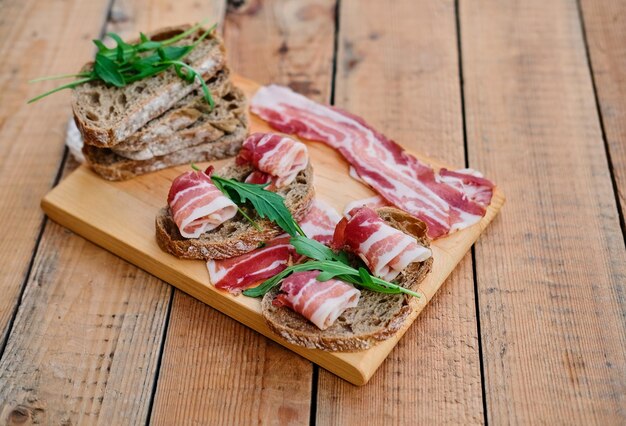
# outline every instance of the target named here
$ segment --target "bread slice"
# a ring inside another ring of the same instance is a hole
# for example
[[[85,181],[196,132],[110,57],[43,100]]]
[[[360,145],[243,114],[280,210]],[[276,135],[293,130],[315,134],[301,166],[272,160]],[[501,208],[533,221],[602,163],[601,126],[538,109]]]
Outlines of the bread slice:
[[[248,119],[245,111],[243,95],[238,89],[234,88],[232,92],[237,94],[236,105],[240,112],[233,121],[234,128],[231,133],[226,133],[217,139],[187,147],[162,155],[153,156],[145,160],[136,160],[127,158],[118,154],[109,148],[100,148],[85,144],[83,148],[83,153],[88,164],[94,171],[107,180],[126,180],[143,174],[186,163],[207,161],[220,159],[235,156],[239,151],[248,133]],[[197,132],[188,132],[184,131],[176,138],[183,139],[202,136]]]
[[[196,89],[163,114],[149,122],[143,127],[124,141],[110,148],[117,154],[126,158],[138,160],[146,160],[155,156],[164,155],[188,147],[207,142],[215,141],[227,133],[232,133],[236,128],[241,116],[245,113],[245,98],[243,92],[234,88],[229,80],[230,72],[225,67],[209,80],[207,84],[215,102],[215,107],[211,110],[205,100],[201,89]]]
[[[165,207],[160,210],[156,218],[156,236],[157,242],[161,249],[177,257],[185,259],[223,259],[242,255],[256,248],[261,244],[283,233],[281,229],[266,219],[261,219],[255,211],[251,210],[246,212],[263,230],[258,232],[239,212],[234,218],[227,221],[217,228],[200,236],[196,239],[189,239],[182,237],[172,217],[169,207]],[[286,205],[296,220],[302,220],[308,211],[314,198],[313,171],[310,162],[306,169],[300,172],[291,184],[279,190],[278,193],[284,197]],[[244,180],[253,169],[247,166],[237,166],[234,162],[215,173],[220,177]]]
[[[272,302],[280,290],[278,285],[262,298],[262,313],[270,329],[291,343],[309,348],[315,348],[330,351],[357,351],[366,349],[390,337],[400,329],[413,309],[410,296],[402,294],[385,294],[362,289],[358,305],[354,308],[349,308],[337,319],[333,325],[325,330],[321,330],[301,315],[286,307],[275,307]],[[421,221],[400,210],[390,207],[376,209],[378,215],[390,225],[416,238],[421,245],[431,246],[426,231],[426,225]],[[406,288],[416,290],[431,269],[433,261],[432,257],[423,262],[415,262],[406,267],[394,282]]]
[[[121,88],[108,85],[100,81],[91,82],[80,85],[73,90],[72,106],[75,120],[86,144],[102,147],[111,147],[125,140],[151,120],[165,112],[187,95],[200,86],[199,82],[188,83],[177,76],[173,68],[149,78],[137,81]],[[194,68],[206,81],[225,65],[225,52],[222,40],[214,32],[193,49],[183,60]],[[149,35],[155,41],[168,39],[187,30],[190,26],[182,26],[162,29]],[[188,37],[179,41],[174,45],[189,45],[200,37],[205,30],[201,28]],[[83,69],[91,69],[92,64],[86,64]]]

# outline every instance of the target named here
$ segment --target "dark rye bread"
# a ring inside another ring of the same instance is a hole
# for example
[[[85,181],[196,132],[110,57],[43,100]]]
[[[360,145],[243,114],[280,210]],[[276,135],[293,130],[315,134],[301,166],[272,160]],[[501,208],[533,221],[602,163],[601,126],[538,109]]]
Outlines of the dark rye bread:
[[[412,311],[411,296],[400,294],[385,294],[362,289],[358,305],[354,308],[348,308],[327,330],[321,330],[301,315],[286,307],[275,307],[272,302],[280,290],[278,285],[262,298],[262,313],[270,329],[291,343],[302,346],[330,351],[356,351],[368,349],[380,341],[390,338],[401,328]],[[430,243],[426,233],[426,225],[421,221],[400,210],[390,207],[376,209],[380,217],[392,226],[414,237],[423,245],[429,247]],[[416,290],[431,269],[433,260],[431,256],[427,261],[411,263],[394,282],[406,288]]]
[[[234,218],[227,221],[217,228],[200,236],[196,239],[189,239],[182,237],[172,217],[169,207],[164,207],[158,213],[155,221],[157,243],[161,249],[177,257],[185,259],[221,259],[230,258],[244,254],[284,232],[270,221],[260,218],[253,209],[246,212],[263,230],[258,232],[239,212]],[[310,162],[306,169],[298,174],[294,182],[277,192],[285,198],[285,204],[296,220],[301,221],[308,211],[314,198],[313,171]],[[220,177],[244,180],[253,168],[237,166],[234,162],[214,173]]]
[[[247,118],[244,113],[234,132],[225,135],[214,141],[204,143],[186,148],[161,156],[156,156],[146,160],[135,160],[122,157],[108,148],[100,148],[85,144],[83,150],[86,161],[93,170],[105,179],[114,181],[130,179],[140,175],[183,164],[194,162],[202,162],[235,156],[240,150],[241,146],[247,135],[248,131]]]
[[[146,79],[140,80],[123,87],[110,86],[100,81],[89,82],[78,86],[73,91],[72,107],[75,120],[86,144],[102,147],[111,147],[125,140],[151,120],[165,112],[187,95],[200,86],[199,82],[188,83],[176,75],[174,68],[168,70]],[[225,52],[222,40],[218,37],[214,31],[182,60],[190,65],[206,80],[225,66]],[[157,30],[149,35],[155,41],[168,39],[187,30],[190,26],[181,26]],[[200,37],[205,30],[200,29],[186,38],[181,40],[173,45],[189,45]],[[91,69],[92,63],[87,63],[82,70]]]
[[[240,122],[240,118],[245,112],[245,96],[241,90],[234,88],[229,79],[230,72],[226,68],[221,70],[206,83],[215,103],[213,110],[205,100],[201,89],[197,89],[184,98],[163,114],[152,120],[127,139],[111,148],[117,154],[130,159],[143,160],[156,156],[163,155],[188,147],[216,140],[228,133],[232,133]]]

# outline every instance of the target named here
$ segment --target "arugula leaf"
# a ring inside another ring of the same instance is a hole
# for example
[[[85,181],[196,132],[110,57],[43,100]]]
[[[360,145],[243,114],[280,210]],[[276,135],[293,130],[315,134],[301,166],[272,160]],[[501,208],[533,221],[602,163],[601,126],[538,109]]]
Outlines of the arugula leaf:
[[[92,40],[98,49],[98,52],[101,53],[106,53],[111,51],[113,49],[108,48],[101,40]]]
[[[252,205],[261,218],[266,218],[277,225],[291,236],[304,235],[304,233],[291,214],[285,205],[283,197],[276,193],[264,189],[268,185],[253,184],[241,182],[231,179],[227,179],[213,175],[211,178],[214,184],[234,202],[238,205],[244,204],[248,202]]]
[[[116,42],[115,48],[109,48],[101,40],[92,40],[98,49],[95,59],[93,69],[82,73],[40,78],[31,82],[59,78],[78,78],[71,82],[44,93],[28,101],[30,103],[63,89],[73,88],[90,81],[100,80],[117,87],[123,87],[134,82],[160,73],[172,67],[180,78],[190,83],[197,79],[202,89],[204,97],[212,110],[215,104],[211,94],[202,76],[192,67],[182,61],[198,44],[212,33],[218,27],[214,24],[191,44],[172,46],[177,42],[196,32],[205,23],[199,23],[185,31],[166,40],[160,41],[154,41],[144,34],[140,32],[140,43],[130,44],[122,40],[120,36],[114,33],[106,34]]]
[[[102,80],[107,83],[114,85],[118,87],[124,87],[126,83],[125,82],[124,78],[120,72],[116,63],[107,57],[100,53],[96,54],[96,59],[94,67],[94,71],[97,76]]]
[[[347,255],[344,251],[336,252],[325,245],[315,240],[297,234],[290,239],[290,243],[295,249],[297,253],[312,259],[321,261],[328,260],[336,260],[349,266],[349,260]]]
[[[256,287],[244,291],[243,294],[250,297],[261,297],[274,287],[280,283],[280,281],[292,273],[297,272],[316,270],[321,271],[316,280],[325,281],[332,278],[335,278],[355,284],[373,291],[393,294],[404,293],[419,298],[420,294],[400,286],[372,276],[363,269],[363,272],[337,261],[328,260],[322,261],[313,260],[304,263],[291,266]],[[364,272],[368,277],[361,277]]]

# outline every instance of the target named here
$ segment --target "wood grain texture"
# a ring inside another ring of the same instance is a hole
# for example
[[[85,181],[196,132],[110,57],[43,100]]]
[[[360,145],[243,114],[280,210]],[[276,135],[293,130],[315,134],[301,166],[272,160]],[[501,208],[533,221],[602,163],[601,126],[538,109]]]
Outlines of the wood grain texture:
[[[435,2],[406,0],[391,3],[374,1],[345,1],[341,2],[340,19],[339,50],[336,84],[336,104],[363,116],[375,127],[405,146],[456,165],[464,165],[464,149],[454,1]],[[321,371],[318,390],[317,418],[321,424],[408,424],[418,419],[421,424],[475,424],[483,422],[481,384],[471,258],[468,254],[391,354],[367,387],[357,389],[325,371]]]
[[[2,15],[0,22],[0,82],[0,198],[2,202],[0,221],[6,227],[0,240],[0,347],[4,346],[10,321],[13,317],[43,221],[43,215],[38,206],[41,198],[50,188],[56,176],[63,153],[64,133],[68,115],[69,99],[67,93],[61,93],[31,105],[25,104],[28,99],[54,87],[58,82],[28,84],[28,80],[45,75],[64,73],[78,68],[92,51],[92,46],[87,40],[97,37],[103,25],[108,5],[108,0],[52,2],[36,0],[8,0],[1,3]],[[77,45],[72,49],[66,48],[73,43]]]
[[[101,423],[108,424],[145,423],[149,415],[149,410],[172,290],[168,285],[53,223],[48,223],[44,231],[32,271],[5,354],[0,363],[0,423],[87,424]],[[115,5],[114,21],[108,24],[106,30],[119,32],[125,36],[131,36],[142,28],[155,28],[175,22],[179,23],[193,21],[196,13],[212,13],[212,9],[223,10],[223,4],[198,6],[193,2],[176,2],[177,7],[186,7],[186,17],[163,2],[118,1]],[[77,36],[67,42],[72,46],[90,45],[89,41],[77,42]],[[150,14],[137,19],[133,10],[151,10]],[[59,109],[65,123],[70,114],[69,106]],[[76,167],[70,160],[66,165],[65,174]],[[86,52],[75,60],[84,61],[91,55]],[[86,22],[76,23],[77,28],[84,28]],[[31,210],[38,211],[36,204]]]
[[[233,424],[255,423],[304,424],[308,422],[311,396],[311,364],[307,361],[181,292],[177,291],[172,308],[172,314],[152,420],[158,424],[174,424],[179,418],[204,423],[215,423],[226,419]],[[239,9],[231,9],[226,18],[224,34],[230,68],[262,82],[275,82],[292,85],[295,89],[304,89],[315,99],[325,101],[329,99],[333,51],[334,20],[333,16],[334,0],[309,0],[298,2],[274,1],[253,1]],[[188,369],[190,362],[200,367]]]
[[[626,2],[617,0],[581,0],[581,7],[596,90],[603,121],[605,134],[622,211],[622,217],[626,216]]]
[[[171,316],[152,419],[153,424],[169,425],[178,424],[306,424],[309,418],[311,383],[311,368],[309,363],[273,342],[180,291],[176,291]]]
[[[476,245],[476,263],[484,359],[488,418],[490,424],[626,424],[626,299],[626,257],[592,88],[576,2],[527,0],[511,4],[487,0],[460,3],[469,161],[494,179],[507,191],[509,202],[505,213]]]
[[[147,415],[169,296],[171,289],[153,277],[56,224],[48,222],[5,353],[0,363],[0,423],[13,424],[132,424],[145,422]]]

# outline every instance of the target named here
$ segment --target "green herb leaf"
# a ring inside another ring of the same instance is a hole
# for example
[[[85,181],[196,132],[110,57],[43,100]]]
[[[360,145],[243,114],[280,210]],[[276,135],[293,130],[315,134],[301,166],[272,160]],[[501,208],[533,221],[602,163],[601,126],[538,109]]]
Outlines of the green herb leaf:
[[[296,252],[311,259],[322,261],[327,260],[335,260],[348,265],[349,261],[347,254],[344,251],[336,252],[325,245],[315,240],[300,235],[296,235],[290,239],[290,244],[295,248]]]
[[[214,184],[234,202],[239,205],[249,202],[261,218],[266,218],[277,225],[291,236],[300,235],[304,235],[304,233],[291,214],[285,205],[283,197],[278,194],[265,189],[267,185],[252,184],[241,182],[231,179],[226,179],[213,175],[211,178]]]
[[[244,291],[243,294],[250,297],[261,297],[278,284],[286,277],[292,273],[297,272],[316,270],[322,271],[316,279],[323,281],[333,278],[340,279],[377,292],[396,294],[401,293],[407,294],[416,297],[420,298],[420,294],[400,286],[372,276],[364,270],[367,275],[365,279],[361,276],[362,272],[340,262],[336,261],[320,261],[315,260],[291,266],[256,287]]]
[[[125,82],[124,78],[120,72],[116,63],[107,57],[100,53],[96,54],[96,59],[94,67],[94,71],[97,76],[102,80],[107,83],[114,85],[118,87],[125,87]]]
[[[101,53],[106,53],[111,51],[113,50],[109,48],[100,40],[92,40],[98,49],[98,52]]]
[[[140,32],[140,43],[130,44],[122,40],[120,36],[114,33],[106,34],[116,42],[115,48],[109,48],[101,40],[92,40],[98,50],[94,63],[93,69],[82,73],[59,76],[59,78],[74,77],[78,79],[49,91],[30,100],[29,103],[61,90],[75,87],[89,81],[99,80],[117,87],[122,87],[139,80],[153,76],[173,67],[180,78],[191,83],[197,79],[202,89],[204,98],[212,110],[215,104],[211,94],[202,76],[192,67],[181,60],[216,29],[216,24],[207,30],[190,45],[172,45],[197,31],[204,23],[200,23],[177,35],[162,41],[154,41],[144,34]],[[34,81],[53,79],[45,77]]]

